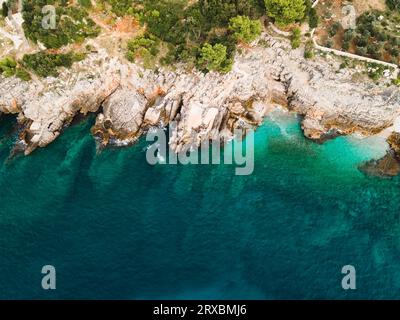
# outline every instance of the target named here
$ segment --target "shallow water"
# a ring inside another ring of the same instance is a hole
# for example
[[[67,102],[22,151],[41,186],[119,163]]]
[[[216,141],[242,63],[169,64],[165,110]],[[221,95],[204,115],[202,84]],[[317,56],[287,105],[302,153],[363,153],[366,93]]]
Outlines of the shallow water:
[[[360,162],[385,155],[386,145],[378,138],[358,139],[354,137],[341,137],[320,146],[303,138],[296,116],[276,112],[256,133],[255,174],[248,176],[235,176],[233,166],[149,166],[145,160],[146,142],[124,149],[109,149],[97,154],[95,143],[89,132],[93,119],[89,119],[68,129],[55,143],[29,156],[7,160],[15,134],[11,129],[12,118],[1,119],[0,129],[0,298],[95,298],[210,299],[227,298],[231,299],[400,298],[400,180],[367,177],[357,169]],[[57,290],[48,292],[41,289],[41,267],[50,264],[57,268]],[[349,264],[357,268],[357,291],[344,291],[341,287],[342,267]]]

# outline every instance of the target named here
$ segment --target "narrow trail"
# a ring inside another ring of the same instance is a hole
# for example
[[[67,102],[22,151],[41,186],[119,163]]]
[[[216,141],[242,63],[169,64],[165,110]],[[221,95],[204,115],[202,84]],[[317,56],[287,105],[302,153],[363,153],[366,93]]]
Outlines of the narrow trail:
[[[393,76],[394,79],[397,79],[400,73],[400,70],[398,65],[391,63],[362,56],[355,54],[350,53],[339,50],[326,47],[319,45],[314,35],[315,31],[315,29],[311,32],[312,36],[312,37],[315,48],[323,52],[335,54],[335,55],[366,62],[371,63],[377,64],[390,68],[394,69]]]
[[[398,78],[400,74],[400,69],[398,65],[391,63],[362,56],[355,54],[350,53],[339,50],[326,47],[319,45],[315,36],[315,29],[311,30],[311,35],[312,39],[315,49],[319,50],[323,52],[329,53],[348,58],[366,62],[371,63],[378,64],[390,68],[394,69],[393,76],[394,80]],[[273,31],[278,34],[285,37],[290,37],[292,33],[283,31],[278,28],[272,23],[270,23],[270,26]]]

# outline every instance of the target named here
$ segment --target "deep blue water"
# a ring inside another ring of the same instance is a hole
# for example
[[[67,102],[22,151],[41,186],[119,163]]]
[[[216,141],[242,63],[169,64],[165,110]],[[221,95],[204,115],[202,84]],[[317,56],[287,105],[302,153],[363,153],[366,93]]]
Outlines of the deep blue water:
[[[312,143],[303,137],[296,117],[276,114],[256,132],[256,161],[254,174],[249,176],[235,176],[233,166],[149,166],[145,160],[146,142],[124,149],[108,149],[97,154],[95,143],[89,132],[93,118],[69,128],[54,144],[27,157],[8,158],[15,134],[12,130],[13,118],[1,119],[0,131],[0,298],[47,298],[156,299],[189,298],[228,299],[400,298],[400,180],[367,177],[356,168],[361,162],[384,154],[386,146],[376,138],[360,140],[354,137],[338,138],[323,145]],[[57,269],[57,290],[48,292],[41,288],[41,267],[50,264]],[[344,291],[341,286],[342,267],[349,264],[357,268],[357,291]]]

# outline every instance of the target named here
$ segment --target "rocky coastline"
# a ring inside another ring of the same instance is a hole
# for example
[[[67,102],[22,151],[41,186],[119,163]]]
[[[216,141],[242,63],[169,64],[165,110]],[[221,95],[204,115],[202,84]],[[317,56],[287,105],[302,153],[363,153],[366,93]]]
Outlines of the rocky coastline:
[[[17,115],[18,122],[24,129],[20,136],[24,154],[28,155],[39,147],[45,147],[56,139],[77,114],[98,113],[92,132],[102,145],[113,144],[123,146],[134,144],[142,134],[153,127],[164,127],[174,120],[177,124],[172,136],[171,147],[178,152],[188,144],[200,145],[201,141],[222,135],[230,137],[235,128],[257,128],[274,105],[279,105],[302,116],[302,128],[307,138],[320,142],[342,135],[357,133],[364,135],[385,134],[396,158],[400,155],[400,132],[395,124],[400,118],[400,87],[392,85],[375,83],[356,69],[340,68],[340,60],[330,56],[319,56],[311,60],[304,59],[304,49],[293,50],[288,41],[263,34],[260,40],[237,56],[232,71],[226,74],[212,73],[204,74],[197,71],[186,71],[183,65],[172,69],[145,70],[138,65],[129,63],[122,57],[112,55],[95,40],[90,40],[89,44],[95,49],[86,59],[61,72],[58,78],[34,79],[26,83],[16,78],[0,78],[0,112]]]

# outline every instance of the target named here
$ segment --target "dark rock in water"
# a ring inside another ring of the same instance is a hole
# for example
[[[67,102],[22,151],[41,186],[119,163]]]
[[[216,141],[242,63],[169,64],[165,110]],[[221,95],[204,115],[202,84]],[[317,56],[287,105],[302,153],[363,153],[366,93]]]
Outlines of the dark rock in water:
[[[393,177],[397,176],[400,172],[400,162],[393,151],[386,153],[386,156],[381,159],[377,160],[372,160],[365,163],[360,166],[359,169],[366,174],[370,176],[387,177]]]
[[[332,129],[326,133],[320,136],[322,137],[314,142],[317,142],[315,143],[322,144],[330,140],[332,140],[338,137],[342,136],[342,135],[339,131],[335,129]]]
[[[395,153],[397,158],[400,159],[400,133],[394,132],[393,132],[387,140],[391,148],[394,152]]]

